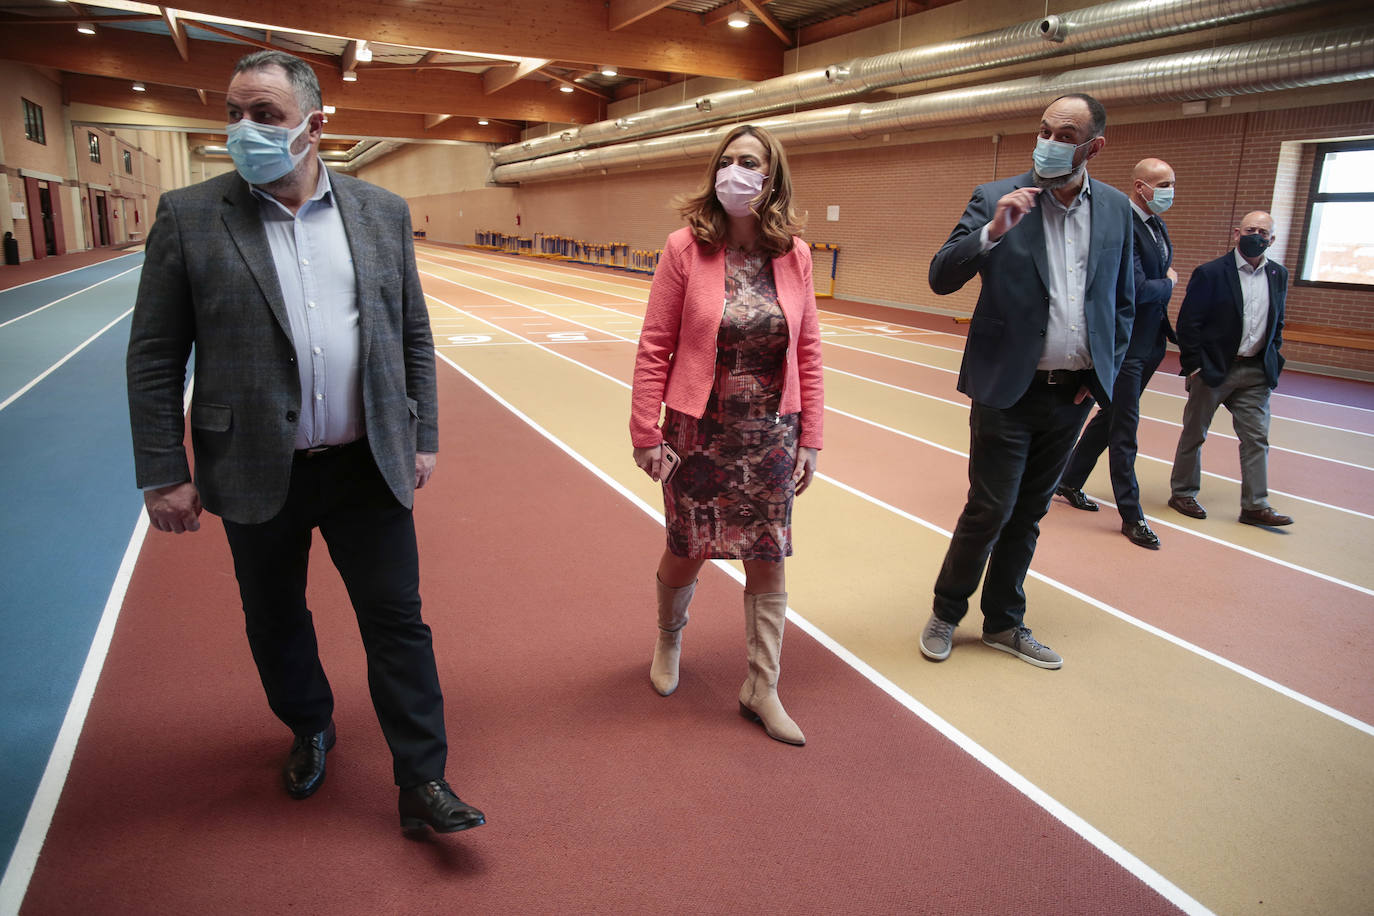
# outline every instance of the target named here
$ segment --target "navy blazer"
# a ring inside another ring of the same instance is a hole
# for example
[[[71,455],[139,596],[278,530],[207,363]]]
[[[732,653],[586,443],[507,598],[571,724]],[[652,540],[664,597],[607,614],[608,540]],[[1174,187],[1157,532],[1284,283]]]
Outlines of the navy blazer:
[[[1161,359],[1166,349],[1166,340],[1178,341],[1168,319],[1167,308],[1174,285],[1166,276],[1172,262],[1173,249],[1163,220],[1155,216],[1166,247],[1162,253],[1149,228],[1137,217],[1133,217],[1136,311],[1127,356],[1135,359],[1150,360]]]
[[[1203,382],[1213,387],[1220,386],[1237,355],[1244,328],[1243,299],[1234,248],[1226,254],[1195,269],[1190,278],[1177,321],[1177,334],[1180,351],[1181,374],[1185,376],[1200,368]],[[1288,271],[1281,265],[1267,259],[1264,267],[1269,289],[1269,311],[1264,348],[1261,353],[1266,378],[1270,389],[1275,387],[1284,362],[1281,350]]]
[[[1043,350],[1049,315],[1048,270],[1041,204],[1036,206],[986,254],[981,252],[980,231],[993,217],[999,199],[1014,189],[1035,185],[1032,172],[978,186],[953,232],[932,260],[929,273],[930,287],[939,296],[955,292],[977,273],[983,283],[970,325],[957,387],[975,401],[993,408],[1008,408],[1027,392]],[[1100,404],[1107,404],[1127,348],[1135,309],[1132,231],[1133,213],[1127,195],[1104,183],[1089,178],[1092,226],[1085,292],[1085,310],[1093,370],[1087,386]]]

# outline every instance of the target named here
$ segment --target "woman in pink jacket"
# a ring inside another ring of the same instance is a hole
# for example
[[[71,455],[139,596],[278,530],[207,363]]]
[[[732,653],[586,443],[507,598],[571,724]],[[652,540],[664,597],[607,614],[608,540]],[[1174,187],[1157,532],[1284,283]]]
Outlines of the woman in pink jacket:
[[[676,690],[682,633],[699,570],[707,559],[741,559],[746,576],[744,597],[749,674],[739,694],[741,714],[761,723],[770,737],[790,744],[803,745],[805,736],[781,706],[776,690],[787,599],[783,559],[791,554],[791,501],[810,485],[822,443],[823,386],[820,342],[809,245],[792,234],[802,225],[791,205],[792,190],[787,160],[778,141],[762,128],[745,125],[732,129],[719,144],[700,189],[678,203],[688,226],[669,235],[653,281],[635,364],[630,427],[635,463],[654,480],[663,480],[668,542],[657,569],[659,631],[650,674],[655,689],[665,697]],[[660,408],[667,405],[661,429]]]

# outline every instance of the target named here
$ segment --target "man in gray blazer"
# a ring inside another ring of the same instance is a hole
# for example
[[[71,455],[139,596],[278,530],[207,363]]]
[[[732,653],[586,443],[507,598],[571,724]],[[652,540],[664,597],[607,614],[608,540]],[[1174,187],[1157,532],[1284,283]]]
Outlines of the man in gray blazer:
[[[450,832],[484,824],[483,813],[461,801],[444,780],[447,748],[442,698],[429,628],[422,619],[412,497],[434,471],[438,441],[434,355],[428,315],[414,258],[408,205],[394,194],[324,169],[317,154],[324,123],[318,80],[308,63],[281,52],[256,52],[239,60],[228,89],[229,147],[237,171],[162,196],[148,240],[128,350],[127,375],[137,478],[153,528],[170,532],[196,531],[202,507],[222,517],[239,585],[249,642],[271,709],[295,736],[282,775],[293,798],[310,797],[324,781],[326,756],[335,741],[332,693],[322,667],[304,591],[312,532],[319,528],[354,605],[364,645],[373,704],[392,754],[402,827]],[[196,472],[192,480],[184,447],[183,386],[191,347],[196,358],[189,420]]]
[[[1125,194],[1088,177],[1085,165],[1105,147],[1105,109],[1092,97],[1075,93],[1058,98],[1043,112],[1031,172],[978,186],[952,234],[932,260],[928,279],[935,294],[951,294],[977,275],[982,285],[969,330],[957,387],[970,397],[969,495],[934,587],[934,610],[920,640],[923,655],[938,662],[951,654],[953,633],[986,569],[981,601],[984,643],[1042,668],[1058,669],[1063,658],[1034,638],[1025,624],[1024,584],[1043,517],[1092,402],[1089,395],[1106,405],[1128,344],[1134,312],[1132,212]]]

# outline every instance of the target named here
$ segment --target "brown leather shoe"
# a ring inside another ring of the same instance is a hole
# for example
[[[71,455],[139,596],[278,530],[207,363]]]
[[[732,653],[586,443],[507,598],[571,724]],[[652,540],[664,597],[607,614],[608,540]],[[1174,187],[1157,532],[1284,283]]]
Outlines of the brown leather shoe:
[[[1293,518],[1278,513],[1270,507],[1266,506],[1259,509],[1242,509],[1238,520],[1242,523],[1256,526],[1269,527],[1279,527],[1293,524]]]
[[[1207,515],[1206,511],[1195,498],[1182,496],[1170,496],[1167,505],[1186,516],[1197,519],[1205,519]]]

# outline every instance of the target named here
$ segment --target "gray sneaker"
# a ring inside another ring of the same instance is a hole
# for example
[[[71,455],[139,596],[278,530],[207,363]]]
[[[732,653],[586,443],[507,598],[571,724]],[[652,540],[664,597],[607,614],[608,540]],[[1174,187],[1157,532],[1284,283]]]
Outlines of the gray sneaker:
[[[952,635],[956,625],[944,621],[933,613],[922,634],[920,642],[920,650],[924,656],[935,661],[942,661],[950,655],[952,648]]]
[[[1038,642],[1031,634],[1031,630],[1023,625],[999,632],[983,634],[983,643],[989,646],[1016,656],[1033,665],[1047,669],[1058,669],[1062,667],[1062,658],[1052,650]]]

